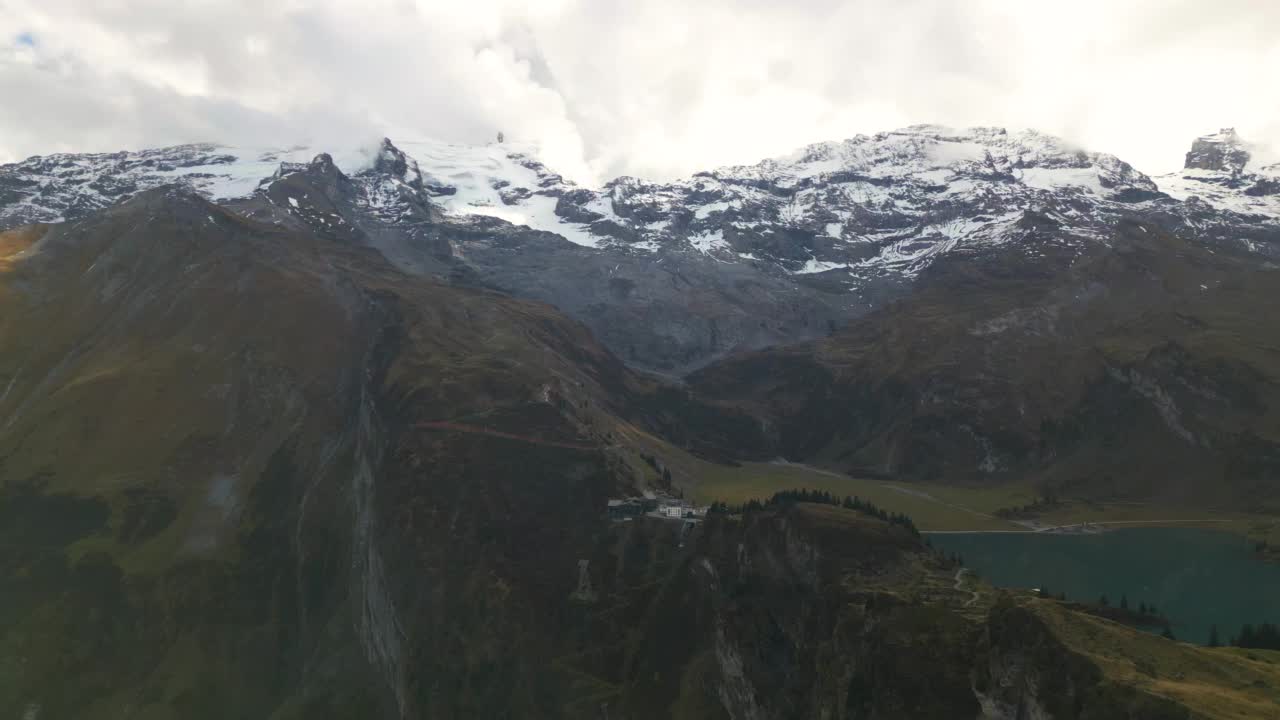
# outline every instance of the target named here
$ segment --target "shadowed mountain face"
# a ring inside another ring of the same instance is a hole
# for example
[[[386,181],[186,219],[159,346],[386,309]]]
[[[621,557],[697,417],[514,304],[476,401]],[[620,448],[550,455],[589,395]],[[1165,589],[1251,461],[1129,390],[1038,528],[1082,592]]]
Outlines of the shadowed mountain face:
[[[709,718],[1172,717],[1267,706],[1279,685],[1263,663],[1171,644],[1145,654],[1142,678],[1119,671],[1150,638],[1090,620],[1061,605],[972,585],[905,528],[839,507],[779,504],[691,527],[654,518],[609,522],[608,499],[671,486],[640,454],[689,450],[712,458],[789,456],[836,468],[964,483],[1023,477],[1088,492],[1263,506],[1276,501],[1277,443],[1276,273],[1267,223],[1158,195],[1133,168],[1097,155],[1017,155],[1034,137],[979,136],[1006,154],[978,155],[973,138],[917,129],[812,150],[786,163],[729,171],[677,185],[690,231],[640,189],[581,194],[528,157],[503,151],[484,158],[525,185],[476,182],[465,157],[384,145],[357,171],[326,155],[237,155],[202,146],[135,154],[38,158],[0,171],[6,221],[63,220],[0,231],[0,682],[0,712],[41,717]],[[947,241],[922,217],[925,179],[952,185],[949,221],[978,223]],[[460,212],[486,192],[540,228]],[[829,210],[860,229],[837,245],[806,234]],[[578,213],[608,198],[621,221],[610,235]],[[868,245],[865,267],[849,259],[864,233],[902,223],[902,235]],[[842,182],[884,188],[886,199],[829,201]],[[1032,185],[1084,174],[1099,181],[1093,191]],[[680,386],[630,368],[698,370]],[[699,241],[717,221],[728,247]],[[804,212],[781,211],[783,197],[803,197]]]
[[[560,706],[577,698],[572,672],[549,663],[570,650],[563,634],[585,622],[567,601],[579,578],[578,562],[609,547],[605,501],[633,486],[635,474],[609,445],[621,413],[642,422],[681,403],[663,401],[651,383],[633,376],[580,326],[541,305],[407,276],[339,229],[326,237],[276,217],[275,205],[257,202],[234,214],[184,190],[156,190],[75,222],[0,234],[0,480],[0,579],[8,602],[0,622],[0,646],[13,661],[0,680],[0,707],[52,717],[394,717],[561,716]]]
[[[818,343],[745,355],[702,370],[689,380],[696,391],[749,406],[772,426],[774,443],[764,452],[814,460],[852,472],[949,482],[991,482],[1006,478],[1031,478],[1068,492],[1210,503],[1243,508],[1273,506],[1280,498],[1280,347],[1280,326],[1267,308],[1280,291],[1280,270],[1246,253],[1215,251],[1140,222],[1121,223],[1108,244],[1082,256],[1055,246],[1056,230],[1029,229],[1020,242],[1041,249],[1044,259],[1029,260],[1025,253],[998,252],[935,263],[911,296],[863,318]]]
[[[448,585],[452,567],[478,582],[507,583],[528,611],[575,577],[577,559],[596,528],[576,517],[595,517],[627,473],[609,468],[601,449],[610,408],[625,408],[643,388],[580,327],[542,306],[408,278],[370,249],[249,219],[183,191],[157,190],[82,221],[4,234],[0,286],[5,312],[0,321],[0,448],[5,538],[0,558],[7,603],[0,631],[5,656],[23,659],[0,680],[0,706],[16,709],[33,702],[49,716],[110,716],[129,710],[147,717],[314,716],[392,716],[423,706],[427,673],[416,642],[449,642],[444,617],[464,588]],[[532,566],[534,549],[547,563],[530,578],[512,568]]]

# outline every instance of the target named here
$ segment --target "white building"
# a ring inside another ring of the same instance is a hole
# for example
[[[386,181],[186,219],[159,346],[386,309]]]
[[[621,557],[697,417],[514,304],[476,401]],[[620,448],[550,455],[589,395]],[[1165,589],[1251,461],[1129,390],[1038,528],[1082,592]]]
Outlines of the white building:
[[[669,505],[661,508],[662,514],[667,517],[679,519],[684,517],[685,509],[682,505]]]

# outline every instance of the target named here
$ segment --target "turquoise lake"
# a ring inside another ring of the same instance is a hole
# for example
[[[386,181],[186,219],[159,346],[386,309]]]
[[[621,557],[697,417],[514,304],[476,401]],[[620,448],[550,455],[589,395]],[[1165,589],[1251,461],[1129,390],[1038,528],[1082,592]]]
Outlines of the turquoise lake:
[[[1061,535],[1038,533],[968,533],[927,535],[934,546],[947,553],[960,553],[966,565],[995,586],[1048,589],[1054,595],[1065,591],[1069,600],[1096,602],[1103,594],[1116,606],[1125,595],[1133,609],[1141,602],[1153,604],[1171,621],[1173,632],[1179,640],[1207,644],[1211,626],[1216,624],[1223,644],[1245,623],[1280,622],[1280,565],[1263,563],[1254,555],[1252,544],[1240,536],[1218,531],[1184,528],[1119,529],[1094,535]]]

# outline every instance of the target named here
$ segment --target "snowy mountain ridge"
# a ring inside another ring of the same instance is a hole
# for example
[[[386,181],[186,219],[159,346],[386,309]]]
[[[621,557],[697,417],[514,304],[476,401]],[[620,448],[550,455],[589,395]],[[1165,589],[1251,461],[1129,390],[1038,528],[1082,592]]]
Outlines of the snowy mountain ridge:
[[[1151,180],[1114,156],[1084,153],[1057,139],[1035,132],[1010,133],[997,127],[960,130],[924,125],[880,134],[811,145],[790,155],[752,165],[720,168],[678,183],[656,184],[625,177],[607,185],[608,206],[595,197],[580,207],[598,214],[591,230],[626,237],[614,228],[618,225],[649,246],[684,237],[701,251],[749,259],[771,258],[789,271],[801,273],[843,269],[855,274],[885,270],[913,274],[933,256],[963,241],[992,242],[1025,210],[1041,208],[1069,198],[1092,205],[1154,195],[1158,190]]]
[[[1263,223],[1280,223],[1280,185],[1275,167],[1254,169],[1248,148],[1231,129],[1195,140],[1183,172],[1154,180],[1113,155],[1087,152],[1045,133],[986,127],[962,129],[922,125],[808,146],[788,155],[751,165],[723,167],[668,184],[621,176],[596,190],[576,186],[539,162],[537,146],[515,144],[461,145],[417,140],[342,153],[333,163],[347,175],[362,178],[367,209],[396,205],[404,189],[425,194],[444,216],[463,222],[485,216],[557,234],[578,245],[649,254],[664,251],[698,252],[722,262],[764,263],[790,274],[838,273],[855,281],[890,274],[912,277],[942,253],[1016,241],[1017,225],[1028,211],[1070,228],[1077,238],[1102,238],[1114,218],[1135,213],[1157,213],[1176,223],[1203,230],[1220,222],[1220,211]],[[218,201],[251,197],[286,168],[306,166],[318,154],[316,148],[241,148],[201,144],[123,153],[39,156],[0,168],[0,227],[73,218],[147,188],[181,182]]]
[[[466,146],[427,141],[401,142],[398,146],[413,164],[400,172],[414,174],[406,182],[420,184],[448,215],[486,215],[557,234],[585,246],[619,245],[650,252],[674,242],[730,260],[771,258],[792,273],[844,267],[854,273],[871,265],[893,266],[907,272],[952,241],[988,236],[1021,212],[1069,199],[1104,210],[1107,205],[1156,200],[1162,190],[1182,201],[1196,195],[1227,210],[1280,220],[1275,195],[1248,195],[1249,188],[1225,181],[1210,159],[1157,183],[1115,156],[1084,151],[1037,131],[1010,132],[1000,128],[951,129],[939,126],[916,126],[843,141],[815,143],[791,154],[752,165],[714,169],[674,183],[655,183],[623,176],[596,190],[577,187],[540,163],[535,145]],[[113,154],[40,156],[0,168],[0,221],[5,225],[59,220],[115,202],[120,197],[164,183],[183,182],[217,201],[249,196],[284,163],[307,163],[318,153],[316,149],[249,149],[211,145],[191,145]],[[334,163],[350,175],[371,167],[377,153],[364,150],[341,155]],[[779,247],[765,235],[782,232],[810,240],[793,247]],[[1198,139],[1203,147],[1233,146],[1234,133]]]

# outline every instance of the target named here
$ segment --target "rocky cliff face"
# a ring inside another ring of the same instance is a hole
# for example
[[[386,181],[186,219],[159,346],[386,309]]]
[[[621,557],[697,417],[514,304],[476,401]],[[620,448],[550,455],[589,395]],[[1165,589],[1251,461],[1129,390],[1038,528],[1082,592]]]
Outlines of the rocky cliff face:
[[[1158,718],[1189,718],[1198,716],[1190,708],[1166,697],[1146,692],[1132,685],[1114,682],[1093,659],[1070,648],[1054,632],[1053,625],[1060,612],[1055,608],[1021,606],[1004,597],[991,610],[981,633],[973,676],[973,686],[984,720],[1054,720],[1097,717]]]
[[[1260,149],[1252,146],[1230,127],[1217,133],[1196,139],[1187,155],[1183,171],[1158,178],[1161,188],[1173,196],[1194,206],[1199,205],[1246,216],[1270,225],[1280,219],[1280,163],[1269,164],[1259,156]]]
[[[1186,156],[1184,167],[1188,169],[1198,169],[1224,173],[1230,175],[1240,175],[1252,157],[1234,128],[1226,128],[1213,135],[1203,136],[1194,141]]]

